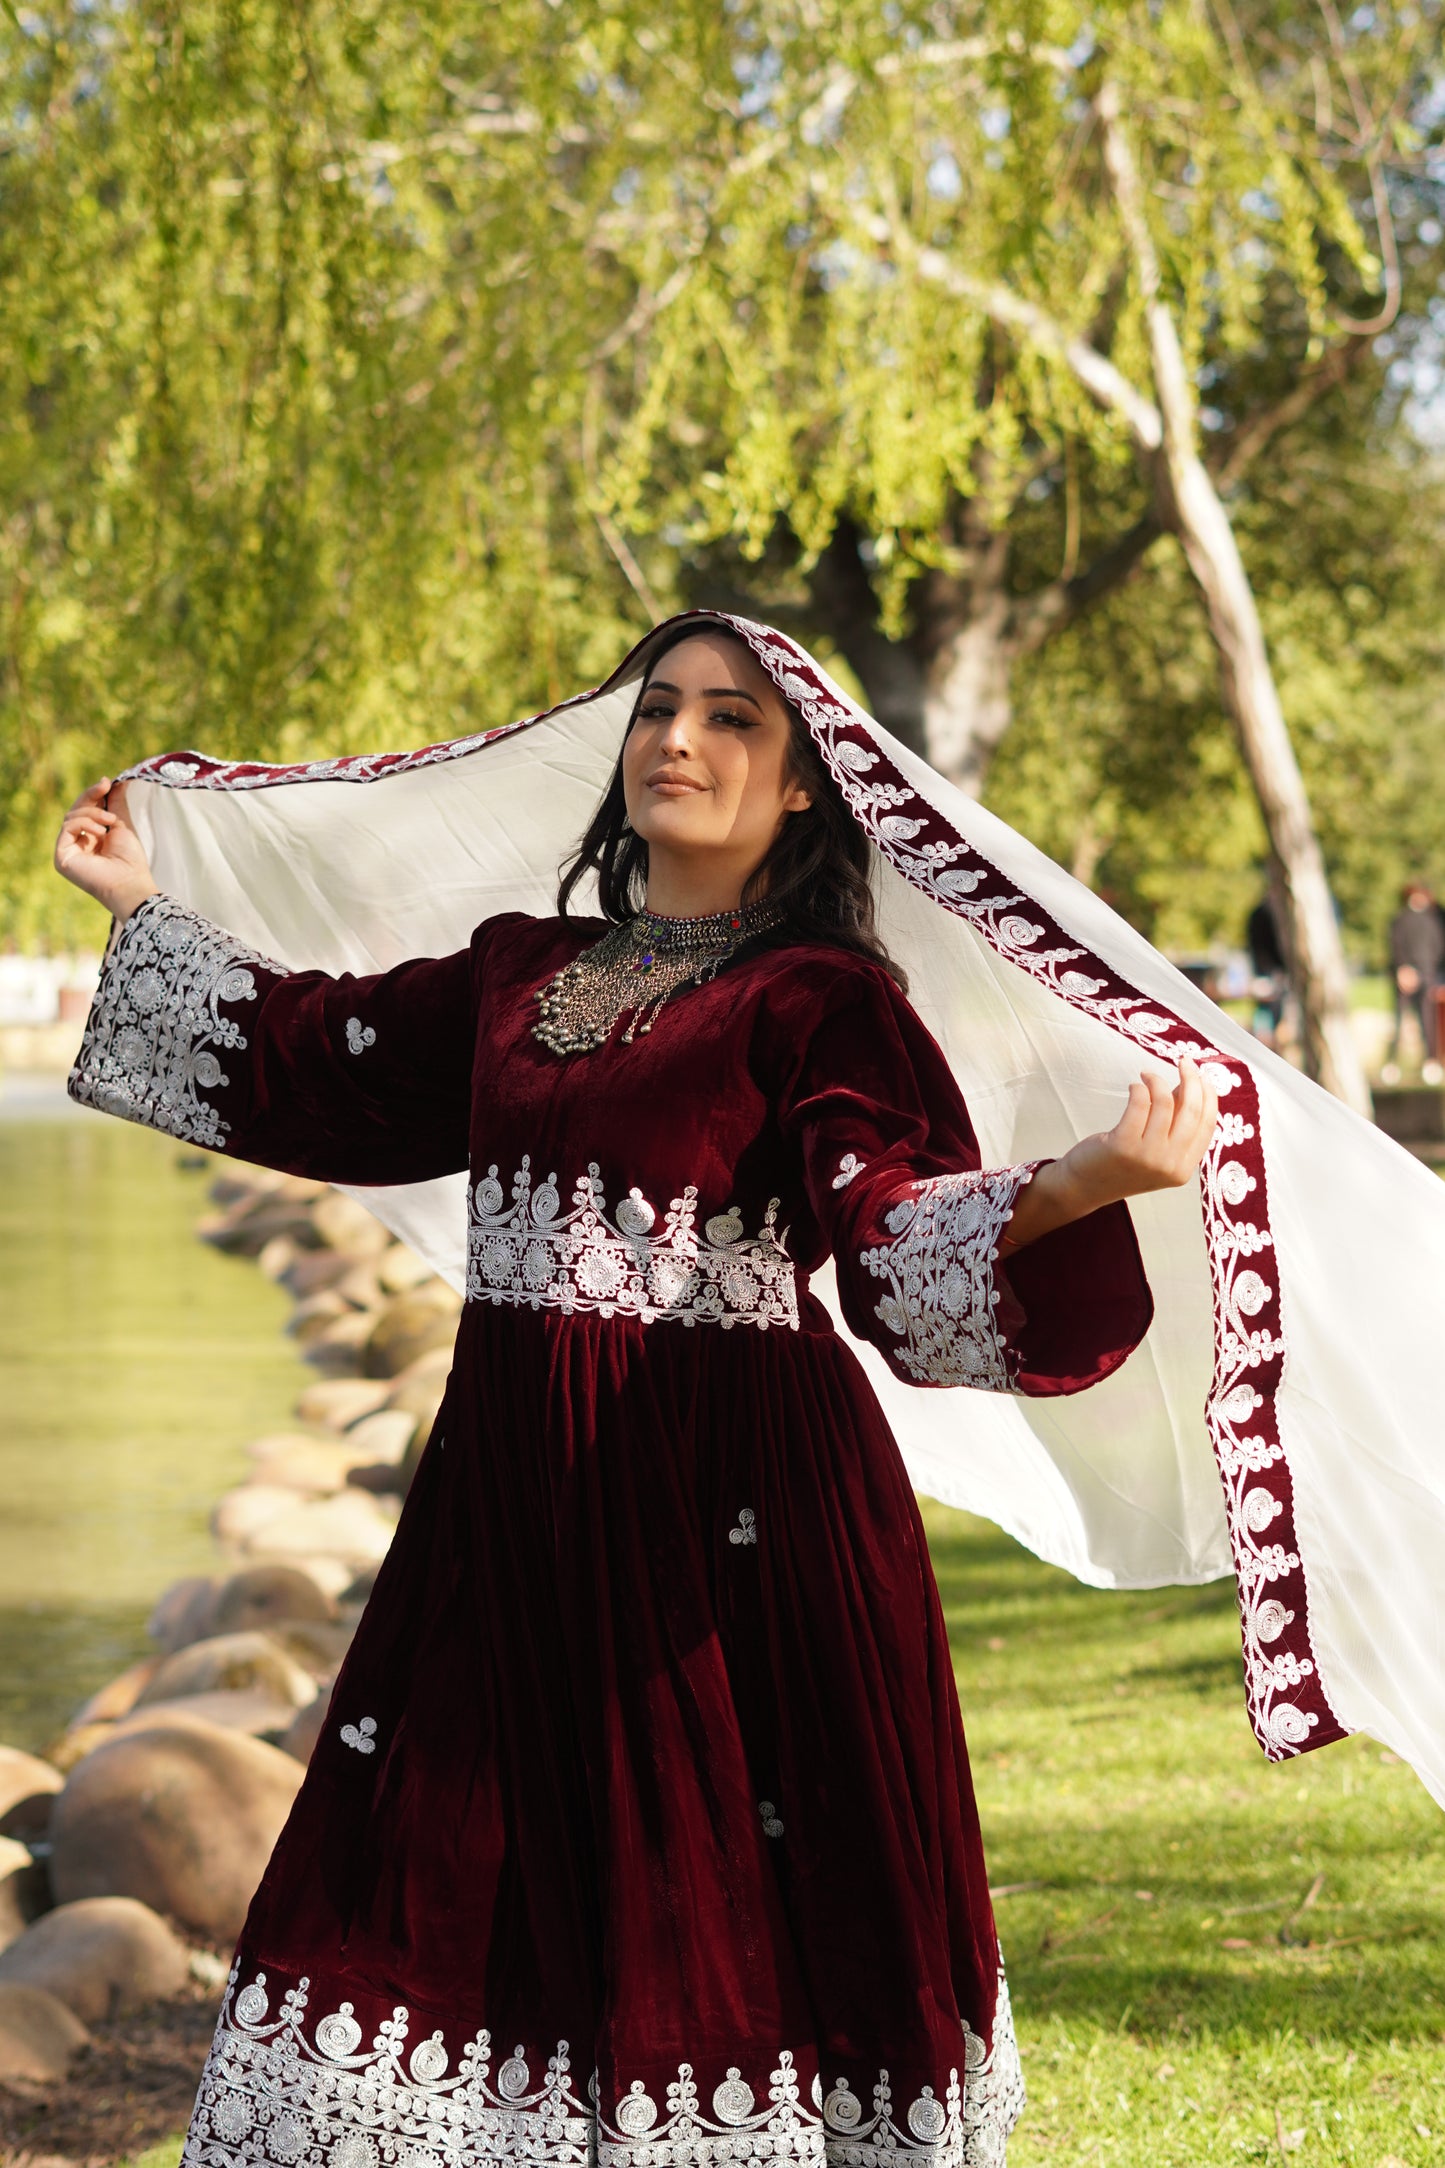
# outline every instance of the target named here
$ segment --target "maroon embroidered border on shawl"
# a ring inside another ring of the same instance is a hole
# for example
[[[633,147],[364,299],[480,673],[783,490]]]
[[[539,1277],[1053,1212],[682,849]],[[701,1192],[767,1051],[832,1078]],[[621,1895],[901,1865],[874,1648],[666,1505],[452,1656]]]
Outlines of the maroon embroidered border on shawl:
[[[1268,1759],[1281,1760],[1347,1735],[1322,1687],[1310,1632],[1308,1587],[1296,1544],[1292,1475],[1280,1435],[1277,1402],[1286,1356],[1256,1081],[1248,1062],[1224,1053],[1160,1003],[1146,997],[1062,927],[983,856],[920,794],[878,745],[868,724],[827,685],[806,653],[781,632],[724,613],[694,612],[672,619],[640,641],[605,685],[545,712],[556,715],[620,684],[660,634],[689,619],[726,624],[746,641],[785,697],[800,710],[856,819],[897,873],[1059,997],[1161,1059],[1190,1055],[1204,1063],[1222,1101],[1221,1122],[1201,1173],[1204,1225],[1212,1279],[1215,1358],[1205,1417],[1223,1486],[1240,1606],[1246,1691],[1251,1723]],[[468,755],[545,718],[540,716],[409,752],[273,766],[252,762],[223,763],[195,753],[157,755],[126,774],[172,787],[233,790],[309,781],[363,782]]]

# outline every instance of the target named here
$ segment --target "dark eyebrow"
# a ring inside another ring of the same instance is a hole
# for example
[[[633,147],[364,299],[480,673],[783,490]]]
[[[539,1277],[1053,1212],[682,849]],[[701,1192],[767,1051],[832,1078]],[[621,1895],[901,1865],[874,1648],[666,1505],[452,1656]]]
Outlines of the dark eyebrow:
[[[748,701],[762,712],[761,702],[754,696],[738,687],[714,687],[703,689],[703,698],[726,697],[741,698]],[[658,690],[680,695],[681,688],[671,682],[654,679],[648,682],[645,691]]]

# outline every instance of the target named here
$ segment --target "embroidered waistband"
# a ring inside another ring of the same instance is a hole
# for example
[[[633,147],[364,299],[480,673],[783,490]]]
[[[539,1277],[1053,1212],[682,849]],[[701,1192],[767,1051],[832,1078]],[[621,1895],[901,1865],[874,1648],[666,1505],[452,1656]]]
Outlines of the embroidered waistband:
[[[609,1216],[596,1163],[574,1183],[570,1210],[564,1211],[555,1174],[534,1186],[530,1155],[524,1155],[507,1204],[495,1163],[470,1192],[467,1291],[469,1300],[659,1321],[799,1328],[795,1269],[776,1227],[778,1200],[769,1201],[759,1234],[748,1236],[736,1205],[697,1226],[697,1189],[690,1185],[668,1205],[660,1230],[656,1210],[635,1186]]]

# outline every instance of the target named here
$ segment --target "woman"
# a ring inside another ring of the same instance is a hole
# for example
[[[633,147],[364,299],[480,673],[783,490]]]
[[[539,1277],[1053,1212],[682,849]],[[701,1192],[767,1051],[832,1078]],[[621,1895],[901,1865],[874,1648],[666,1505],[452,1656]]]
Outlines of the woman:
[[[256,1161],[347,1184],[409,1183],[469,1167],[468,1298],[445,1404],[332,1702],[332,1718],[249,1916],[185,2156],[196,2163],[586,2162],[919,2159],[941,2165],[999,2161],[1022,2098],[943,1621],[912,1493],[885,1419],[807,1279],[832,1252],[845,1318],[909,1384],[1074,1394],[1116,1370],[1147,1331],[1152,1303],[1124,1199],[1191,1181],[1216,1125],[1215,1096],[1193,1060],[1137,1080],[1115,1122],[1047,1164],[985,1170],[950,1067],[912,1009],[874,928],[866,844],[802,719],[748,643],[718,623],[691,624],[653,647],[617,769],[549,918],[488,917],[462,952],[363,977],[287,971],[159,891],[123,804],[98,783],[66,815],[56,865],[110,908],[118,927],[73,1087],[78,1096]],[[575,887],[596,872],[603,919],[568,915]]]

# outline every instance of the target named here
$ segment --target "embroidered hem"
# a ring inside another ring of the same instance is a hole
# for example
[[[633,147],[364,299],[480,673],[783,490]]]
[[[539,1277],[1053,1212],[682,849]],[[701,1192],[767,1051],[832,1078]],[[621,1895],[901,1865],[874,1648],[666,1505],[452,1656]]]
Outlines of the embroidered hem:
[[[879,2072],[870,2104],[841,2077],[825,2092],[820,2074],[804,2080],[793,2052],[780,2050],[765,2083],[765,2099],[734,2064],[703,2100],[693,2064],[681,2064],[666,2082],[664,2108],[637,2078],[603,2103],[596,2075],[579,2093],[566,2041],[544,2055],[518,2046],[497,2064],[491,2033],[479,2030],[455,2058],[440,2029],[408,2046],[411,2013],[401,2005],[379,2024],[369,2049],[350,2001],[311,2023],[307,1978],[285,1993],[274,2016],[264,1971],[238,1991],[233,1967],[182,2158],[182,2168],[501,2168],[726,2168],[765,2161],[847,2168],[1002,2168],[1006,2141],[1025,2099],[1005,1980],[1000,1972],[992,2045],[964,2026],[964,2069],[939,2073],[939,2086],[924,2085],[904,2111],[895,2106],[887,2072]]]
[[[884,1224],[897,1239],[862,1252],[861,1264],[889,1287],[876,1307],[876,1315],[905,1344],[896,1351],[899,1362],[920,1383],[1009,1392],[1014,1387],[1016,1363],[994,1315],[999,1301],[994,1272],[1001,1233],[1037,1163],[1024,1166],[943,1176],[920,1182],[884,1215]]]
[[[254,1001],[258,993],[250,965],[284,977],[285,970],[198,914],[159,894],[144,901],[119,930],[108,953],[67,1091],[77,1101],[212,1149],[223,1150],[230,1126],[200,1093],[228,1084],[218,1050],[245,1051],[248,1042],[236,1021],[222,1014],[219,1004]]]
[[[654,1234],[658,1213],[635,1186],[608,1217],[597,1163],[574,1183],[571,1212],[563,1213],[555,1174],[534,1188],[530,1155],[524,1155],[507,1206],[495,1163],[470,1192],[467,1299],[639,1319],[646,1324],[668,1317],[685,1323],[799,1327],[794,1266],[776,1229],[777,1199],[769,1201],[759,1235],[747,1237],[736,1205],[706,1220],[700,1236],[696,1227],[698,1190],[690,1184],[667,1208],[662,1232]]]

